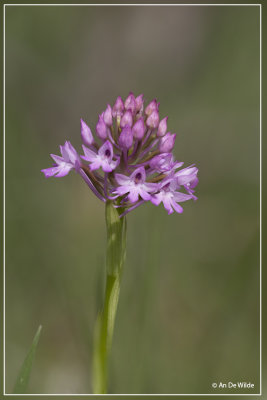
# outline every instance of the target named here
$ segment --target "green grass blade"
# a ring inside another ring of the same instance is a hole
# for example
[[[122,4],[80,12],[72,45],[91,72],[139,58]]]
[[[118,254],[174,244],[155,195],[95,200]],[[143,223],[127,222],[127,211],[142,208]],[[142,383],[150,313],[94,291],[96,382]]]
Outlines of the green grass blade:
[[[30,349],[24,361],[19,373],[14,389],[13,393],[18,394],[25,394],[27,389],[33,362],[35,356],[36,350],[38,343],[42,327],[41,325],[40,325],[36,333],[34,338]]]

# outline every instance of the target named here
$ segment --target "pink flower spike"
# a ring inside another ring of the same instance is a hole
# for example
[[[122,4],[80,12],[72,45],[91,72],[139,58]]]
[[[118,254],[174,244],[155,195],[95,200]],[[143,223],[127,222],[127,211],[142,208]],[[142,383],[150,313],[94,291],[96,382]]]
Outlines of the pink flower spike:
[[[155,98],[145,107],[143,94],[136,96],[131,91],[124,101],[119,95],[116,99],[114,104],[107,104],[103,112],[99,114],[94,133],[83,119],[80,120],[83,154],[80,156],[68,140],[60,147],[61,155],[50,154],[54,161],[50,168],[42,169],[45,177],[61,177],[67,175],[73,168],[80,175],[95,195],[103,201],[112,201],[114,207],[121,208],[120,218],[145,202],[150,201],[156,205],[163,203],[169,214],[183,211],[180,202],[190,199],[197,200],[195,189],[198,183],[198,170],[194,164],[181,170],[183,163],[174,159],[173,151],[176,135],[167,131],[167,117],[159,117],[159,103]],[[90,170],[95,172],[91,175]]]
[[[91,130],[87,124],[82,119],[80,120],[81,124],[81,135],[82,141],[85,145],[90,146],[94,143],[94,139]]]

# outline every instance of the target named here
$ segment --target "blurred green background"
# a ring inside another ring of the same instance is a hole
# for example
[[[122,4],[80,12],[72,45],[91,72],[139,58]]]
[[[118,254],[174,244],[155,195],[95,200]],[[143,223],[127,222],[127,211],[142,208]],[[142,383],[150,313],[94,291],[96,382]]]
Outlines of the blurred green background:
[[[58,146],[68,139],[80,150],[80,116],[94,129],[99,113],[119,95],[126,97],[131,90],[137,95],[143,92],[147,101],[155,97],[160,101],[160,116],[169,115],[169,129],[177,134],[175,152],[177,159],[199,166],[198,202],[185,204],[183,214],[168,216],[162,206],[145,205],[128,216],[128,251],[116,323],[110,370],[109,393],[224,393],[211,388],[212,382],[245,381],[254,383],[256,389],[237,393],[259,393],[259,73],[259,7],[7,7],[6,11],[6,391],[11,393],[19,369],[39,324],[43,327],[30,384],[30,393],[91,393],[91,365],[93,326],[102,300],[106,236],[103,205],[74,172],[65,178],[45,180],[40,170],[51,165],[50,153],[58,153]]]

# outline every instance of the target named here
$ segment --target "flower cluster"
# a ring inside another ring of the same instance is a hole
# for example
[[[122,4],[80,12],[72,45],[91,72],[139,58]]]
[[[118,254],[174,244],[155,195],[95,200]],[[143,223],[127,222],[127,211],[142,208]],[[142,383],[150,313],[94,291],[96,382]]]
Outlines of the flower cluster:
[[[131,92],[124,102],[119,96],[112,107],[108,104],[106,110],[100,114],[96,127],[96,137],[94,137],[88,125],[81,119],[81,132],[83,155],[79,155],[70,142],[66,141],[64,145],[60,146],[61,156],[50,154],[55,162],[53,167],[41,170],[46,177],[62,177],[68,174],[74,168],[81,176],[96,196],[103,201],[112,200],[115,207],[122,207],[122,216],[145,202],[149,201],[156,205],[162,203],[169,214],[184,212],[180,203],[191,199],[196,200],[194,189],[198,182],[197,174],[199,170],[193,165],[179,170],[183,163],[175,161],[172,152],[177,135],[167,131],[167,117],[160,120],[159,115],[159,103],[155,100],[151,101],[145,108],[143,95],[135,97]]]

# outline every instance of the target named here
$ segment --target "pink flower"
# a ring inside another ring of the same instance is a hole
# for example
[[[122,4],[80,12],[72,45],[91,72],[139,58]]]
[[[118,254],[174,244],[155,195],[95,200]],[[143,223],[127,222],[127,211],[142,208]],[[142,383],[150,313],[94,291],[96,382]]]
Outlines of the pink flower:
[[[61,156],[56,156],[58,155],[51,154],[51,156],[55,162],[54,166],[46,169],[41,170],[44,174],[46,178],[53,177],[51,176],[60,177],[66,176],[69,173],[71,169],[79,169],[81,162],[78,154],[74,148],[69,141],[66,141],[64,145],[60,146]]]
[[[90,168],[92,171],[100,168],[101,167],[104,172],[112,172],[117,166],[119,162],[119,160],[113,160],[113,148],[110,142],[107,140],[100,148],[97,153],[89,149],[85,146],[84,145],[82,146],[84,151],[84,156],[80,157],[86,161],[90,162]]]
[[[129,177],[122,174],[115,174],[115,178],[119,185],[114,192],[120,196],[127,194],[127,196],[130,202],[133,203],[137,202],[139,198],[139,194],[142,199],[147,201],[151,199],[150,192],[155,192],[158,188],[158,184],[154,183],[150,183],[146,182],[146,175],[144,167],[138,167]]]
[[[177,186],[173,178],[171,178],[166,180],[161,183],[159,192],[151,196],[151,201],[154,205],[158,206],[162,202],[169,215],[175,211],[178,213],[183,213],[183,208],[178,203],[186,201],[192,199],[192,195],[187,194],[177,191]]]

